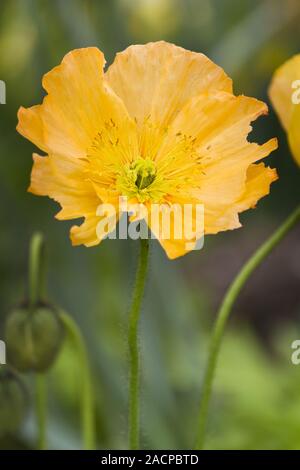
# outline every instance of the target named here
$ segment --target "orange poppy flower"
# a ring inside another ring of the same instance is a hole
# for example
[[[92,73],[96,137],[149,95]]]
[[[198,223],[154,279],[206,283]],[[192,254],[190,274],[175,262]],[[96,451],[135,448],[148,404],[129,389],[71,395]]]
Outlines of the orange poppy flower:
[[[271,100],[284,128],[286,130],[291,150],[297,163],[300,165],[300,53],[290,59],[281,66],[275,73],[270,86],[269,92]]]
[[[262,145],[248,142],[247,138],[252,122],[259,116],[267,113],[267,107],[263,102],[244,96],[235,96],[232,91],[232,81],[222,70],[205,56],[164,42],[135,45],[118,54],[112,64],[104,74],[105,59],[101,51],[92,47],[72,51],[65,56],[62,63],[44,76],[42,84],[47,93],[41,105],[19,110],[18,131],[45,152],[45,156],[35,155],[29,191],[38,195],[46,195],[59,202],[62,208],[56,217],[62,220],[84,217],[82,225],[71,227],[72,244],[97,245],[107,233],[99,233],[97,226],[101,216],[97,210],[100,204],[110,203],[114,205],[119,216],[118,199],[126,196],[130,203],[141,203],[150,214],[153,203],[172,205],[204,204],[204,233],[211,234],[240,227],[239,213],[253,207],[259,199],[269,193],[270,184],[277,178],[276,171],[259,162],[278,146],[275,138]],[[165,238],[149,223],[152,229],[170,258],[177,258],[192,249],[193,244],[187,244],[185,239]],[[194,244],[203,232],[195,234]],[[142,210],[138,217],[144,217]]]

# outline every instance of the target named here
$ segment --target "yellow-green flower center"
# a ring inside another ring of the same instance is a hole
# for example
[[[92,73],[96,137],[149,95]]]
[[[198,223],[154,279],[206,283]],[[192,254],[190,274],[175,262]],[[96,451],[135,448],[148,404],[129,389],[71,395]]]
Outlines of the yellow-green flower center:
[[[154,162],[149,159],[145,159],[139,158],[131,164],[127,171],[129,176],[134,182],[137,188],[141,190],[148,187],[154,180],[156,176],[156,168]]]
[[[162,194],[159,183],[160,180],[157,174],[157,170],[155,162],[152,159],[140,157],[124,166],[117,176],[116,181],[116,189],[124,196],[131,198],[137,198],[139,202],[143,203],[146,201],[151,200],[156,201],[161,199]]]

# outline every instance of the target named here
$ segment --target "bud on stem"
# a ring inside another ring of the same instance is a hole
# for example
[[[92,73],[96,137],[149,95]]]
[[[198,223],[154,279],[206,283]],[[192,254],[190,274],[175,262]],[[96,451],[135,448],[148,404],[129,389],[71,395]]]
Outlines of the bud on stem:
[[[15,309],[8,315],[5,327],[5,337],[7,349],[7,355],[9,363],[17,370],[21,372],[27,372],[31,371],[38,372],[45,372],[51,367],[57,356],[61,348],[64,336],[64,328],[61,320],[54,308],[46,304],[41,303],[33,309],[26,307],[20,307]]]
[[[28,398],[26,388],[22,381],[13,371],[6,366],[0,367],[0,438],[13,433],[17,431],[25,416],[28,402]]]

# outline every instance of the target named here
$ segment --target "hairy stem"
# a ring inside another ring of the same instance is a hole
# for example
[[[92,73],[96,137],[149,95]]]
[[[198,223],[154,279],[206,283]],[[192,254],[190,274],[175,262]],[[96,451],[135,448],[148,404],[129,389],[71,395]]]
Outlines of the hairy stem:
[[[129,352],[129,445],[131,450],[135,450],[139,448],[140,406],[139,400],[140,396],[140,369],[139,346],[139,337],[138,332],[141,307],[144,291],[147,270],[149,250],[149,241],[147,240],[141,239],[140,255],[138,265],[132,303],[129,318],[128,338]]]
[[[296,224],[300,219],[300,205],[273,234],[267,241],[263,243],[242,268],[230,286],[224,298],[218,313],[213,330],[212,336],[209,349],[208,361],[204,377],[198,422],[198,430],[195,448],[199,450],[203,448],[204,443],[208,411],[212,390],[213,379],[214,379],[221,342],[225,327],[233,306],[242,288],[250,276],[284,237]]]
[[[44,254],[44,239],[42,233],[35,233],[31,238],[29,254],[29,307],[32,312],[40,300],[44,286],[44,279],[45,281],[44,272],[45,265]],[[44,451],[47,447],[46,429],[47,415],[47,395],[45,375],[43,374],[36,374],[36,392],[35,396],[36,404],[36,414],[38,438],[38,449]]]

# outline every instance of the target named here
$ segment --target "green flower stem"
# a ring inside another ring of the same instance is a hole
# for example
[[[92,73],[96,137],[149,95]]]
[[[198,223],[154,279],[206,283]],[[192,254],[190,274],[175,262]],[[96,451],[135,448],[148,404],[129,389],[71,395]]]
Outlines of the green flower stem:
[[[46,414],[47,406],[47,394],[45,376],[44,374],[36,374],[36,412],[38,427],[38,450],[45,450],[47,447],[46,436],[46,432],[47,412]]]
[[[129,423],[129,445],[131,450],[135,450],[139,448],[140,405],[139,404],[140,372],[139,345],[138,331],[140,315],[141,305],[143,297],[147,270],[149,250],[149,241],[141,238],[140,255],[138,265],[131,309],[129,317],[128,339],[129,353]]]
[[[79,328],[73,320],[72,317],[63,311],[60,311],[60,316],[69,335],[76,347],[80,363],[79,363],[81,374],[82,391],[81,396],[82,401],[81,404],[81,413],[82,427],[84,450],[95,450],[95,427],[94,404],[92,389],[92,383],[88,357],[84,341]]]
[[[44,239],[42,233],[35,233],[32,237],[30,245],[29,262],[29,300],[30,308],[34,308],[40,299],[43,293],[45,286],[45,270],[44,247]]]
[[[195,449],[202,450],[204,443],[208,410],[212,389],[212,385],[214,377],[222,338],[227,321],[233,306],[241,290],[249,277],[283,238],[295,225],[300,219],[300,205],[296,209],[265,243],[263,243],[242,268],[230,286],[224,298],[218,313],[215,323],[210,344],[209,351],[208,361],[204,377],[198,424],[198,430]]]
[[[43,235],[39,233],[35,233],[32,237],[30,244],[29,259],[29,307],[32,311],[39,301],[41,297],[44,286],[45,273],[44,246],[44,240]],[[36,374],[36,414],[38,433],[38,449],[43,450],[47,448],[46,430],[47,414],[47,396],[45,375],[41,374]]]

